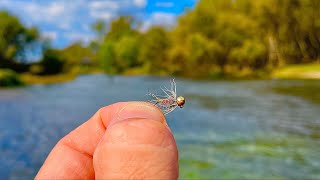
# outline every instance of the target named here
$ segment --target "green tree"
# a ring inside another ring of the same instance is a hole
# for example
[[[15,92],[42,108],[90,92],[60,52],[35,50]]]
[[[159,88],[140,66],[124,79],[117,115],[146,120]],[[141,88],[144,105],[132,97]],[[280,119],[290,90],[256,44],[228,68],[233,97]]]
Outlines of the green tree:
[[[102,39],[102,38],[106,32],[107,31],[107,27],[104,21],[102,20],[97,20],[96,22],[92,24],[91,28],[97,33],[98,37],[98,39]]]
[[[267,63],[267,50],[265,45],[258,41],[254,40],[246,40],[241,47],[236,48],[232,49],[231,54],[230,52],[229,58],[231,59],[232,63],[237,64],[239,69],[241,69],[244,67],[248,67],[254,69],[260,69],[265,67]]]
[[[320,53],[320,26],[319,24],[320,14],[319,10],[320,6],[320,2],[316,0],[269,0],[271,1],[264,0],[259,3],[256,9],[255,15],[261,27],[272,40],[269,44],[269,48],[276,47],[275,51],[278,55],[277,57],[281,64],[290,63],[300,63],[313,61],[319,59]]]
[[[127,69],[140,65],[138,58],[140,46],[140,39],[136,36],[125,36],[121,38],[120,39],[119,41],[115,43],[116,63],[119,71],[122,72]]]
[[[101,66],[105,72],[109,74],[113,74],[117,73],[117,68],[115,62],[116,56],[115,52],[114,45],[111,41],[105,41],[100,47],[97,56],[98,58]]]
[[[17,61],[24,62],[26,58],[26,51],[32,47],[37,41],[39,36],[38,32],[36,28],[27,28],[20,22],[18,18],[4,11],[0,11],[0,63],[0,67],[4,67],[11,68],[17,70],[21,70]]]
[[[158,74],[168,74],[203,77],[207,77],[217,73],[226,74],[239,73],[239,69],[245,68],[249,72],[268,70],[274,67],[292,63],[298,63],[313,62],[320,58],[320,1],[316,0],[261,0],[257,1],[245,0],[200,0],[193,9],[189,9],[183,15],[179,17],[176,26],[168,32],[162,27],[152,27],[146,32],[140,32],[133,28],[134,20],[129,17],[121,17],[112,22],[109,29],[104,38],[99,51],[99,58],[107,72],[122,73],[131,68],[140,67],[147,73]]]
[[[222,46],[218,42],[214,40],[210,40],[202,35],[197,33],[196,33],[189,36],[187,44],[190,49],[189,52],[190,52],[188,56],[189,62],[187,70],[191,72],[193,72],[194,67],[197,67],[198,72],[195,73],[203,75],[208,75],[208,74],[215,65],[219,65],[222,71],[223,69],[222,65],[220,65],[222,59],[223,61],[224,57],[224,51]]]
[[[102,43],[104,38],[104,36],[107,31],[107,27],[106,23],[102,20],[97,20],[96,22],[91,25],[91,29],[96,33],[97,37],[97,39],[96,39],[92,41],[91,40],[89,47],[94,51],[92,52],[97,52],[99,48],[99,47]]]
[[[139,56],[139,61],[147,66],[149,70],[149,73],[154,74],[160,73],[166,69],[168,65],[167,62],[168,58],[167,57],[167,52],[170,45],[170,40],[166,31],[161,27],[151,27],[147,32],[143,34],[142,39],[141,48]]]
[[[60,73],[63,71],[64,60],[62,58],[59,51],[54,49],[49,49],[45,51],[42,59],[39,63],[39,64],[41,68],[40,75],[52,75]]]
[[[89,65],[94,66],[98,64],[96,61],[96,57],[91,48],[87,47],[86,47],[80,43],[74,43],[69,46],[59,51],[59,53],[61,57],[64,61],[64,65],[63,70],[65,72],[71,71],[73,67],[77,66],[86,65],[86,66]]]
[[[98,52],[98,58],[104,70],[108,73],[120,73],[126,70],[139,64],[138,61],[139,46],[140,42],[139,41],[140,35],[138,31],[132,28],[133,19],[130,17],[120,17],[112,22],[110,26],[110,30],[107,32]]]
[[[127,36],[135,35],[138,32],[132,28],[133,18],[129,16],[122,16],[120,17],[111,23],[110,28],[110,29],[106,35],[105,38],[107,40],[117,41],[121,39],[122,37]]]

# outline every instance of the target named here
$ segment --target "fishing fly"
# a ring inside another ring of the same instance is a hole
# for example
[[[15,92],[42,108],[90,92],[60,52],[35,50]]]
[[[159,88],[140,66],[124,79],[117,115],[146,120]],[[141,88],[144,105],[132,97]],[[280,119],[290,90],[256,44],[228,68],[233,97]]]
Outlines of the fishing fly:
[[[173,78],[170,83],[171,85],[170,89],[166,88],[167,87],[161,88],[161,89],[164,94],[165,95],[158,95],[151,93],[147,94],[153,98],[153,99],[149,101],[151,103],[160,108],[164,114],[165,115],[166,115],[174,110],[178,107],[183,108],[183,107],[185,103],[185,98],[181,96],[177,97],[176,84],[174,80]]]

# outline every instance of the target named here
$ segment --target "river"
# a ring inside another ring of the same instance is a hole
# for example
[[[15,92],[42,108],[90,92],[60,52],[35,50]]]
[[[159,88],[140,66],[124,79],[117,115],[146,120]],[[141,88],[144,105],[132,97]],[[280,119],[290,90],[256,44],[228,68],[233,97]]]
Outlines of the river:
[[[229,81],[197,81],[181,79],[176,79],[178,95],[184,95],[187,103],[183,109],[178,108],[167,116],[167,121],[173,132],[179,148],[180,174],[180,179],[240,179],[274,178],[293,179],[320,179],[320,104],[309,92],[320,93],[314,89],[320,89],[320,81],[285,80]],[[47,85],[36,85],[20,88],[0,90],[0,178],[7,179],[33,178],[48,154],[58,140],[70,131],[84,122],[90,117],[101,107],[120,101],[139,101],[148,99],[145,95],[150,91],[158,91],[160,86],[169,85],[170,77],[151,77],[147,76],[135,77],[95,75],[85,75],[67,83]],[[290,89],[287,94],[283,89]]]

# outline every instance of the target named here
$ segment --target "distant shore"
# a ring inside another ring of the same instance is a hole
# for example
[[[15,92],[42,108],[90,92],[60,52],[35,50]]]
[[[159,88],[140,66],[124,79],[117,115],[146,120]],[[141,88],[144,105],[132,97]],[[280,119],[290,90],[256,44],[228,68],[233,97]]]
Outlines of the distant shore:
[[[270,72],[270,76],[266,75],[265,76],[263,75],[259,77],[255,76],[249,77],[251,76],[240,77],[242,76],[235,76],[227,77],[229,76],[218,78],[220,77],[213,78],[213,80],[230,79],[235,79],[239,80],[244,79],[319,79],[320,81],[320,64],[306,64],[304,65],[291,65],[276,69],[271,73]],[[27,74],[23,74],[21,77],[22,81],[27,85],[38,84],[44,84],[61,83],[70,81],[75,79],[79,74],[62,74],[47,76],[38,76]],[[139,74],[125,74],[128,76],[132,76],[137,75]],[[98,72],[94,72],[95,75]],[[90,74],[92,73],[87,73]]]
[[[269,73],[264,72],[264,73],[257,72],[256,74],[244,76],[236,74],[228,74],[224,76],[218,76],[211,78],[207,78],[214,80],[243,80],[254,79],[252,80],[259,79],[307,79],[320,80],[320,64],[304,64],[302,65],[291,65],[285,66],[281,68],[276,69]],[[25,85],[42,84],[47,84],[62,83],[74,80],[78,76],[82,73],[69,73],[53,75],[41,76],[27,73],[25,74],[19,74],[21,82]],[[140,75],[134,73],[123,74],[127,76],[131,76]],[[88,72],[85,74],[90,74],[103,73],[101,72],[96,71],[92,72]]]
[[[71,74],[62,74],[54,75],[40,76],[29,74],[22,74],[21,77],[22,83],[23,81],[25,85],[40,84],[49,84],[60,83],[67,82],[73,80],[77,77],[77,75]]]

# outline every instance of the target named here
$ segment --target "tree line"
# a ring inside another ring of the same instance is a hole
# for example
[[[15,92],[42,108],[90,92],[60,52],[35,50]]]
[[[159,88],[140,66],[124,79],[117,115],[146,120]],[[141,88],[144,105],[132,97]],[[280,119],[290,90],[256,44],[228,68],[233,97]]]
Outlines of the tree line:
[[[316,0],[259,0],[255,1],[245,0],[200,0],[193,9],[187,9],[185,13],[178,17],[176,25],[170,28],[154,26],[143,32],[139,30],[139,23],[134,18],[122,16],[108,24],[98,21],[92,26],[98,37],[87,46],[77,43],[61,50],[57,50],[50,48],[45,49],[43,58],[30,70],[39,74],[51,74],[71,71],[73,67],[85,64],[99,68],[110,74],[141,74],[174,75],[192,77],[203,77],[207,78],[231,74],[236,75],[241,73],[246,74],[253,74],[257,72],[267,72],[275,68],[289,64],[310,63],[320,60],[320,1]],[[24,28],[16,18],[11,16],[10,22],[1,22],[10,20],[8,13],[1,12],[0,16],[0,27],[8,27],[0,29],[0,68],[6,64],[11,66],[23,59],[22,55],[26,50],[34,45],[39,33],[33,28]]]

